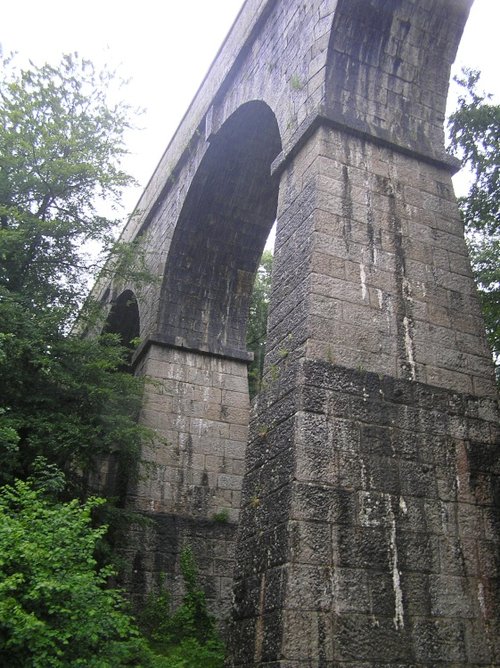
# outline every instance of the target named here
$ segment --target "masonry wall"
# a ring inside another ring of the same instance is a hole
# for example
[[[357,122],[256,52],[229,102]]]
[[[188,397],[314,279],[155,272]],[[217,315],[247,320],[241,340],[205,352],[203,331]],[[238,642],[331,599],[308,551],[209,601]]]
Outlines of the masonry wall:
[[[309,358],[325,360],[353,368],[364,369],[462,391],[495,396],[496,390],[480,309],[449,171],[421,160],[325,125],[316,132],[283,176],[276,246],[275,272],[281,279],[274,287],[269,326],[271,364],[277,364],[284,352],[298,349]]]
[[[167,347],[154,346],[139,370],[151,379],[147,386],[141,422],[155,430],[157,437],[152,447],[143,451],[145,475],[131,494],[134,506],[141,510],[179,513],[206,518],[226,510],[229,520],[237,522],[248,425],[248,388],[246,363]]]
[[[275,262],[281,281],[273,287],[265,390],[253,408],[235,572],[235,666],[345,666],[481,665],[498,662],[496,607],[497,603],[498,451],[496,388],[461,226],[447,167],[323,122],[282,170]]]
[[[154,276],[163,277],[169,272],[169,251],[182,210],[203,159],[228,120],[246,104],[258,102],[268,106],[274,117],[285,153],[294,146],[300,126],[308,123],[321,105],[325,90],[325,66],[336,0],[309,3],[293,0],[285,3],[274,0],[248,0],[237,22],[230,33],[210,71],[155,171],[122,235],[124,241],[136,240],[146,268]],[[137,294],[141,316],[141,339],[158,338],[170,324],[164,312],[166,284],[159,280],[142,284],[125,286]],[[230,140],[230,146],[235,147],[242,143],[246,123],[245,119],[240,123],[241,137],[236,133]],[[246,205],[255,208],[258,204],[259,193],[254,192]],[[104,280],[96,289],[96,296],[102,295],[109,286]],[[227,183],[222,193],[227,200],[234,196]],[[261,140],[271,145],[276,140],[263,133]],[[222,154],[217,163],[225,165]],[[257,266],[252,266],[248,271],[250,276]],[[251,178],[246,178],[246,185],[251,185]],[[176,267],[175,255],[170,261]],[[248,250],[253,256],[256,252],[253,248]],[[255,245],[257,249],[261,244],[260,238]],[[111,298],[116,296],[112,285]],[[235,255],[240,251],[235,243]],[[207,225],[207,237],[211,234]]]
[[[231,615],[235,542],[235,523],[215,519],[193,518],[186,514],[142,511],[140,522],[133,524],[127,534],[127,539],[120,553],[125,563],[122,573],[122,582],[135,610],[141,610],[149,593],[167,592],[174,609],[180,604],[185,593],[185,587],[181,571],[181,557],[183,550],[188,549],[192,552],[198,573],[197,583],[205,593],[209,612],[217,618],[222,631]]]
[[[388,376],[348,369],[325,362],[305,361],[284,371],[280,382],[261,395],[252,423],[237,562],[235,666],[374,666],[497,665],[500,660],[498,620],[498,513],[496,509],[499,490],[497,402]]]
[[[151,347],[139,366],[138,372],[148,376],[141,422],[155,432],[154,443],[144,445],[138,482],[130,489],[127,501],[128,507],[145,515],[153,523],[145,526],[137,525],[128,537],[125,552],[129,566],[126,582],[134,597],[139,601],[163,580],[177,602],[182,590],[179,566],[180,553],[184,547],[191,547],[198,563],[211,609],[222,619],[229,614],[234,554],[235,530],[239,515],[244,460],[248,431],[248,387],[246,362],[156,345]]]

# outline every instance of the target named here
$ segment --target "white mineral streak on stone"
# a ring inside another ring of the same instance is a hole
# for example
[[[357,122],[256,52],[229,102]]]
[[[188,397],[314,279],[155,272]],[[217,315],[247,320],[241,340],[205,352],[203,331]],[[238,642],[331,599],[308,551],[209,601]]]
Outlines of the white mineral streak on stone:
[[[410,283],[406,277],[403,277],[403,293],[405,297],[408,301],[413,301],[411,284]]]
[[[366,300],[367,296],[366,279],[366,275],[365,268],[363,263],[360,263],[360,276],[362,292],[362,300]]]
[[[393,588],[395,601],[395,612],[393,620],[394,625],[397,630],[404,628],[404,619],[403,598],[400,580],[400,573],[398,567],[398,557],[396,539],[396,520],[392,508],[390,495],[386,495],[387,511],[390,527],[389,557],[392,571]]]
[[[362,458],[360,458],[361,478],[361,483],[362,489],[366,489],[367,485],[366,467]]]
[[[403,497],[400,497],[399,504],[400,510],[406,515],[408,511],[407,510],[407,506],[405,501]]]
[[[483,617],[486,617],[486,609],[484,595],[484,587],[482,582],[478,582],[478,599],[481,611]]]
[[[381,289],[377,288],[377,292],[379,307],[381,310],[383,307],[383,294]]]
[[[325,578],[323,587],[322,594],[319,601],[322,604],[329,605],[333,601],[335,597],[333,575],[333,570],[329,568],[330,576]]]
[[[337,588],[338,575],[333,567],[332,567],[330,571],[330,578],[331,598],[333,605],[334,612],[338,615],[340,613],[340,609],[339,602],[340,598],[337,594]]]
[[[416,367],[413,355],[412,344],[409,322],[406,315],[403,319],[403,323],[405,331],[405,348],[408,362],[410,366],[411,372],[411,379],[416,381]]]
[[[259,596],[259,608],[255,628],[255,642],[254,659],[255,663],[260,663],[262,656],[264,629],[264,607],[265,601],[266,579],[265,571],[261,576]]]
[[[224,335],[220,337],[222,339],[222,343],[227,344],[227,327],[225,326],[227,322],[230,322],[231,318],[231,312],[233,309],[233,302],[232,297],[234,289],[229,283],[227,287],[229,297],[226,309],[226,313],[225,318],[221,326],[223,325],[223,330]]]
[[[360,507],[360,522],[363,527],[369,527],[371,522],[370,516],[371,512],[371,508],[367,503],[369,500],[369,493],[361,495],[360,502],[361,500]]]
[[[393,573],[393,586],[395,597],[395,608],[394,625],[396,629],[400,629],[404,628],[403,607],[403,601],[400,580],[400,574],[398,569],[397,556],[396,533],[395,521],[393,517],[393,521],[391,529],[391,547],[393,555],[393,563],[392,567]]]
[[[389,333],[392,331],[393,321],[393,314],[392,303],[391,299],[389,295],[386,296],[385,306],[387,329]]]
[[[363,527],[373,527],[380,526],[380,513],[378,512],[380,508],[380,503],[378,499],[372,497],[371,492],[361,493],[360,502],[361,500],[360,509],[360,522]],[[376,511],[374,516],[372,516],[373,511]]]
[[[373,264],[376,265],[377,263],[377,257],[378,257],[377,253],[377,249],[375,246],[373,249]]]

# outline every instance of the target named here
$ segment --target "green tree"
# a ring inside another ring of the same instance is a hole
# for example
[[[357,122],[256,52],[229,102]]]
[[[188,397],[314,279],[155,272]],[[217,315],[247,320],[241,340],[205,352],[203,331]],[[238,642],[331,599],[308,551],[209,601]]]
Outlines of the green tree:
[[[0,488],[0,664],[4,666],[42,668],[76,667],[113,668],[124,666],[149,666],[151,659],[149,651],[132,618],[128,615],[124,599],[119,591],[105,586],[112,572],[109,568],[98,569],[94,556],[95,547],[106,531],[105,527],[91,528],[91,512],[103,500],[93,499],[81,505],[75,500],[57,505],[26,483],[18,481],[15,485]]]
[[[464,70],[463,77],[457,80],[462,89],[457,109],[449,118],[449,130],[452,150],[460,158],[463,167],[471,171],[473,179],[468,194],[458,200],[465,226],[466,236],[471,254],[473,269],[479,290],[490,344],[498,367],[500,360],[500,105],[491,103],[491,96],[478,92],[479,72],[472,70]]]
[[[255,396],[259,390],[263,372],[266,344],[268,310],[270,298],[273,254],[268,250],[263,253],[256,276],[250,304],[247,331],[247,347],[254,355],[254,359],[249,368],[249,387],[250,397]]]
[[[141,382],[129,374],[116,372],[127,359],[128,352],[121,347],[118,337],[107,334],[92,340],[83,340],[68,333],[84,298],[89,275],[96,265],[95,255],[84,252],[88,244],[96,244],[105,251],[117,248],[113,241],[117,219],[102,214],[100,202],[105,198],[107,211],[116,207],[123,187],[132,181],[117,165],[124,154],[124,132],[129,126],[130,109],[124,103],[110,104],[107,92],[112,88],[113,74],[95,71],[92,64],[76,55],[64,56],[58,66],[46,65],[18,71],[6,60],[0,82],[0,461],[0,483],[9,483],[16,477],[52,477],[58,491],[70,496],[84,494],[87,472],[99,457],[118,450],[127,461],[124,471],[137,456],[143,433],[135,421],[141,398]]]
[[[110,211],[118,204],[122,188],[133,181],[117,164],[125,153],[124,132],[129,126],[129,107],[122,103],[110,104],[107,93],[115,75],[106,71],[96,72],[92,64],[74,54],[64,56],[58,66],[46,65],[18,71],[7,61],[3,62],[4,74],[0,84],[0,217],[2,233],[0,240],[0,286],[12,294],[22,295],[29,304],[39,308],[58,306],[73,310],[79,305],[88,272],[94,261],[81,250],[92,241],[109,247],[117,221],[99,213],[98,203],[105,199]]]

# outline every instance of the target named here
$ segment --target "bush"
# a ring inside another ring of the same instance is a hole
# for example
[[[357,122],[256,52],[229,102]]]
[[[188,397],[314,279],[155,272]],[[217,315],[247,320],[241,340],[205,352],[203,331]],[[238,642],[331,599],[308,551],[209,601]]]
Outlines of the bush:
[[[75,501],[55,505],[27,483],[17,481],[14,486],[0,487],[0,665],[40,668],[78,667],[113,668],[120,666],[150,666],[149,651],[132,618],[127,613],[124,599],[120,591],[105,586],[112,573],[108,567],[98,570],[94,554],[96,544],[106,531],[105,527],[91,528],[91,512],[102,500],[92,499],[82,505]]]

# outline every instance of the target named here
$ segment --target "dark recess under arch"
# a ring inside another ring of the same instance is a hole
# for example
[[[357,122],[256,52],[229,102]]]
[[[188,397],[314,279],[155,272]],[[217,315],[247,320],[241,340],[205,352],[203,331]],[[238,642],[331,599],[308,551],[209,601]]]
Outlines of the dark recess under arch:
[[[245,338],[248,309],[256,271],[267,239],[276,216],[279,181],[271,176],[271,164],[281,150],[281,141],[277,121],[271,109],[264,102],[252,101],[241,106],[224,124],[211,142],[190,187],[173,236],[164,278],[158,336],[166,342],[190,348],[244,357],[246,353]]]
[[[124,290],[114,302],[106,320],[102,333],[108,333],[119,334],[122,345],[130,349],[130,354],[128,362],[130,362],[135,347],[134,342],[139,336],[140,332],[140,319],[138,306],[136,298],[134,294],[131,290]]]

